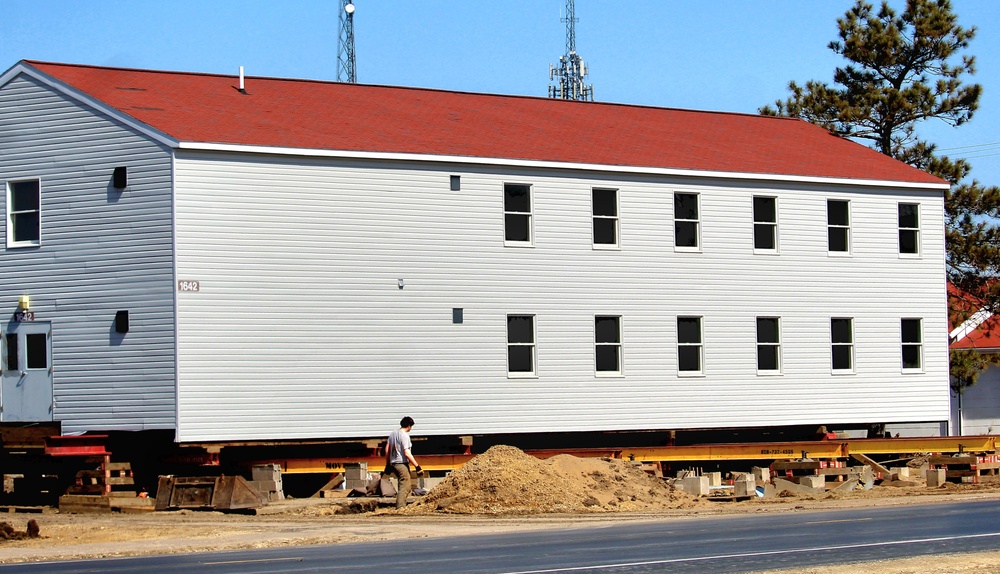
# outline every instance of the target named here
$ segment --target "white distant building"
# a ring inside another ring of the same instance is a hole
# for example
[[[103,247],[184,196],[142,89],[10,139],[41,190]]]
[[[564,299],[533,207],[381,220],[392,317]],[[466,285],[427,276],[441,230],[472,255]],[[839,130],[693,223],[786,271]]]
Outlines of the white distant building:
[[[0,300],[9,319],[3,326],[2,421],[59,420],[65,431],[170,429],[179,443],[382,436],[404,414],[415,417],[422,435],[693,429],[824,424],[832,428],[870,423],[919,423],[946,431],[949,414],[948,351],[944,229],[944,181],[797,119],[393,87],[250,77],[241,91],[237,77],[21,61],[0,77],[0,181],[5,185]]]

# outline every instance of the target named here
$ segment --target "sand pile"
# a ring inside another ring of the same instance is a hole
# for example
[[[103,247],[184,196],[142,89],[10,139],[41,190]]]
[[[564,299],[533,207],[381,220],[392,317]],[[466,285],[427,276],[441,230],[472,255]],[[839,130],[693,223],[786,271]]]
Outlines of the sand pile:
[[[546,460],[537,459],[514,447],[501,445],[493,447],[469,461],[418,501],[404,509],[405,513],[519,514],[652,511],[700,506],[703,502],[681,491],[674,489],[661,479],[652,476],[633,464],[619,459],[578,458],[570,455],[559,455]]]

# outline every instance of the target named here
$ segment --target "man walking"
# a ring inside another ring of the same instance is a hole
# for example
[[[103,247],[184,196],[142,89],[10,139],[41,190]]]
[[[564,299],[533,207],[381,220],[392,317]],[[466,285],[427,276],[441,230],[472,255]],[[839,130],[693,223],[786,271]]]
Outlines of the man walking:
[[[415,422],[410,416],[404,416],[400,422],[400,428],[392,432],[388,437],[386,449],[386,466],[383,474],[386,476],[395,475],[398,481],[396,508],[404,508],[406,504],[406,499],[411,490],[410,469],[408,465],[412,464],[415,472],[418,476],[422,474],[422,468],[418,465],[411,452],[412,446],[409,434]]]

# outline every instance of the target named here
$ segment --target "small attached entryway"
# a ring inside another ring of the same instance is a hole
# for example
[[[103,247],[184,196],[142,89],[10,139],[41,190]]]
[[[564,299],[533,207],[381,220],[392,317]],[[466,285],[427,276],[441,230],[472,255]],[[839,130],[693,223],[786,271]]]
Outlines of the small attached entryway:
[[[6,324],[0,346],[0,358],[2,362],[2,384],[0,388],[0,421],[6,422],[19,421],[53,421],[53,375],[51,363],[51,322],[12,322]]]

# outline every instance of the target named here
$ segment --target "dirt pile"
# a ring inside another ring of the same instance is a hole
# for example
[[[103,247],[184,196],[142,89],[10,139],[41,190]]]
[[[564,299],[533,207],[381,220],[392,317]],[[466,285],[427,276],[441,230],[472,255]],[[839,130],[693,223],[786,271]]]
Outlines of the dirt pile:
[[[559,455],[546,460],[537,459],[514,447],[500,445],[491,448],[453,472],[446,480],[435,487],[425,497],[400,512],[416,514],[440,512],[464,514],[517,514],[631,512],[651,511],[702,506],[704,502],[670,486],[663,480],[652,476],[632,463],[617,459],[578,458],[571,455]]]

